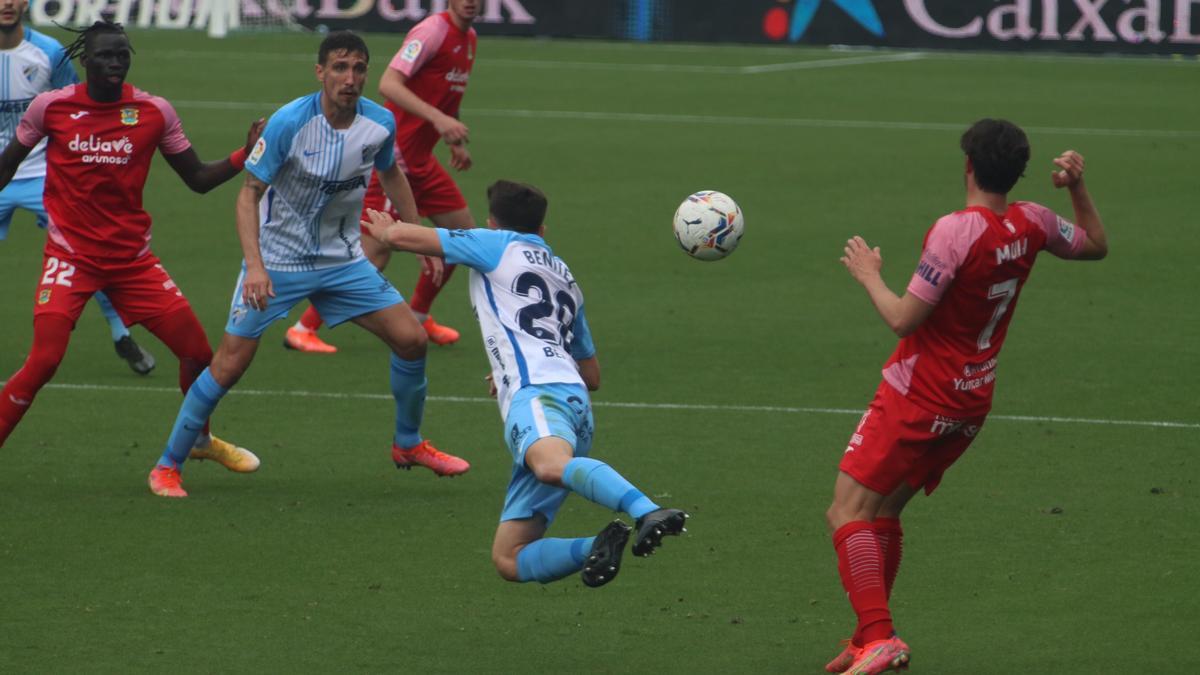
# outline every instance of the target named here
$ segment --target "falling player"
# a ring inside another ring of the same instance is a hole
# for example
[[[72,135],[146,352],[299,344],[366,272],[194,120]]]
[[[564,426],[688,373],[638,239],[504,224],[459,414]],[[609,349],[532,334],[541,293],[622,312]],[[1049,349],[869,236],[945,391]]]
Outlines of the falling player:
[[[883,381],[842,456],[832,504],[827,513],[842,582],[859,622],[852,638],[826,670],[864,675],[904,668],[910,657],[909,648],[895,633],[888,603],[901,560],[901,510],[921,488],[930,495],[946,470],[978,435],[990,408],[998,356],[1022,288],[1041,249],[1066,259],[1095,260],[1107,255],[1105,228],[1083,182],[1084,159],[1071,150],[1054,159],[1053,185],[1069,191],[1077,225],[1066,221],[1044,206],[1029,202],[1008,202],[1008,194],[1024,172],[1031,151],[1023,130],[1008,121],[985,119],[973,125],[960,139],[965,158],[966,209],[941,217],[927,233],[919,265],[902,298],[891,292],[881,278],[882,256],[859,236],[848,241],[841,261],[863,287],[882,319],[902,339],[883,370]]]
[[[52,38],[23,25],[23,16],[28,6],[28,0],[0,0],[0,62],[4,63],[1,79],[5,80],[0,101],[0,146],[6,147],[13,139],[22,115],[37,94],[75,84],[79,81],[69,59],[63,58],[65,51],[61,44]],[[0,241],[5,241],[15,209],[21,208],[34,213],[38,227],[45,228],[48,221],[43,199],[46,168],[45,159],[45,143],[41,142],[33,149],[21,164],[9,185],[0,194]],[[117,355],[126,361],[134,372],[147,376],[156,365],[152,355],[135,342],[125,324],[102,292],[97,292],[94,297],[108,325]]]
[[[513,458],[511,479],[492,550],[493,562],[503,579],[519,582],[556,580],[580,570],[583,582],[591,588],[606,584],[616,576],[631,528],[617,519],[595,537],[564,539],[543,537],[569,491],[635,519],[637,532],[631,552],[641,557],[651,554],[665,536],[682,533],[687,516],[682,510],[661,508],[605,463],[588,457],[593,439],[593,422],[588,391],[599,389],[600,369],[585,314],[582,293],[564,260],[555,256],[544,240],[546,197],[533,186],[500,180],[488,188],[488,229],[450,230],[394,221],[389,214],[369,209],[371,235],[395,249],[439,257],[470,267],[470,294],[492,368],[490,393],[498,398],[508,446]]]
[[[361,97],[370,55],[362,38],[346,30],[329,34],[320,44],[315,71],[322,90],[293,101],[275,112],[246,162],[248,177],[237,199],[237,226],[244,258],[224,336],[210,367],[200,374],[181,407],[164,452],[148,478],[152,492],[164,497],[187,497],[181,483],[181,469],[198,428],[249,367],[263,332],[304,298],[311,298],[334,325],[350,320],[379,337],[391,350],[391,388],[397,406],[391,458],[400,468],[423,465],[440,475],[458,475],[468,470],[469,463],[437,450],[419,434],[426,394],[425,359],[426,335],[398,292],[364,257],[359,240],[362,199],[372,167],[378,170],[389,198],[399,205],[413,203],[405,178],[393,159],[395,124],[387,110]]]
[[[47,167],[44,199],[49,220],[43,273],[35,295],[33,345],[23,367],[7,381],[0,396],[0,447],[30,407],[38,391],[51,379],[64,355],[72,331],[86,301],[99,290],[104,290],[121,316],[133,324],[140,323],[168,346],[180,361],[179,385],[185,393],[213,356],[206,337],[190,305],[150,248],[151,217],[142,209],[143,190],[156,148],[189,188],[203,194],[238,174],[247,150],[257,139],[263,122],[252,123],[246,145],[225,159],[203,163],[186,137],[171,104],[125,83],[132,55],[130,43],[120,24],[98,21],[80,32],[63,57],[69,59],[80,54],[87,82],[37,95],[25,113],[14,138],[0,155],[0,188],[8,184],[21,163],[45,137]],[[255,455],[210,435],[205,417],[187,451],[196,458],[213,459],[236,471],[253,471],[259,466]]]
[[[479,0],[449,0],[449,9],[421,20],[408,34],[380,80],[379,91],[396,120],[396,161],[408,178],[420,215],[429,218],[438,228],[463,229],[476,227],[461,191],[432,152],[440,138],[448,144],[451,167],[462,172],[471,168],[472,160],[467,148],[468,128],[458,119],[459,109],[474,62],[477,37],[472,25],[479,9]],[[437,323],[429,313],[433,302],[454,271],[454,265],[447,265],[444,270],[425,264],[411,299],[411,308],[435,345],[447,345],[459,340],[459,331]],[[285,336],[286,347],[317,353],[336,353],[336,348],[320,339],[316,332],[323,320],[311,305]],[[364,204],[366,208],[389,211],[395,218],[403,218],[382,190],[378,174],[373,175]],[[369,237],[363,240],[364,252],[380,270],[386,268],[391,250]]]

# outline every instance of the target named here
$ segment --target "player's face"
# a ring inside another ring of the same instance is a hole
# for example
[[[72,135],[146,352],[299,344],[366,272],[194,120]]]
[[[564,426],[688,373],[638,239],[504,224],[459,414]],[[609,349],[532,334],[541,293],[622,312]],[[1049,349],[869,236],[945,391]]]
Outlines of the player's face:
[[[479,0],[450,0],[449,5],[450,11],[460,19],[466,22],[471,22],[477,17],[479,9]]]
[[[127,37],[120,33],[102,33],[91,38],[81,61],[84,66],[89,85],[96,84],[108,87],[119,87],[123,84],[131,64],[132,51]]]
[[[340,107],[346,108],[355,106],[363,91],[367,75],[367,59],[361,52],[348,52],[343,50],[327,54],[326,63],[317,65],[317,77],[322,83],[325,97]]]
[[[7,30],[15,28],[21,24],[22,16],[28,4],[28,0],[0,0],[0,30]]]

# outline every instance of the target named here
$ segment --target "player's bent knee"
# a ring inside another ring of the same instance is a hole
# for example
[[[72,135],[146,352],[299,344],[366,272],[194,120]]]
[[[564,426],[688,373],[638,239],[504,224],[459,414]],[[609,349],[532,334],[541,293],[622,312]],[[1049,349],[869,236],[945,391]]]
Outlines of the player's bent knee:
[[[509,553],[502,554],[493,552],[493,563],[500,577],[506,581],[515,582],[520,582],[515,553],[507,554]]]

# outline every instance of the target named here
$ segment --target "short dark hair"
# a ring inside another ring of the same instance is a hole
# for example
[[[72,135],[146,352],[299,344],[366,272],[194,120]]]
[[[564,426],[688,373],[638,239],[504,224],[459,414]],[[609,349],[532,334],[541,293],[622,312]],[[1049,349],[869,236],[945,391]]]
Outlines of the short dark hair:
[[[983,191],[1000,194],[1007,194],[1023,175],[1030,156],[1029,140],[1023,130],[1015,124],[1006,120],[986,118],[976,122],[961,136],[960,147],[971,162],[977,184]]]
[[[350,30],[341,30],[329,33],[320,44],[318,52],[318,64],[325,65],[329,53],[343,51],[350,53],[359,52],[365,57],[366,61],[370,60],[369,50],[363,38]]]
[[[490,215],[502,229],[526,233],[537,233],[543,223],[548,205],[547,197],[537,188],[531,185],[505,180],[498,180],[488,187],[487,192]]]

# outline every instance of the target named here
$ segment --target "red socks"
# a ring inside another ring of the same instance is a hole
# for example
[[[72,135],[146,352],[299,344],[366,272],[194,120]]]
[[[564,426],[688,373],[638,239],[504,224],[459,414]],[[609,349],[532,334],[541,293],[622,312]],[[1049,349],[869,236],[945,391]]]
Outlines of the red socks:
[[[884,578],[887,597],[890,598],[902,559],[902,545],[903,531],[899,519],[877,517],[873,523],[883,558],[884,564]]]
[[[213,355],[203,328],[189,306],[171,313],[144,321],[142,325],[165,344],[180,361],[179,384],[181,392],[186,395],[192,384],[210,363]],[[201,433],[208,434],[209,428],[207,420]]]
[[[65,353],[74,322],[64,316],[47,314],[35,317],[33,344],[24,365],[8,380],[0,394],[0,448],[29,408],[40,389],[52,378]]]
[[[858,618],[858,626],[855,632],[856,644],[864,645],[876,641],[890,638],[894,632],[888,602],[884,571],[884,559],[873,524],[865,521],[853,521],[842,526],[833,534],[833,542],[838,558],[838,567],[844,589]]]
[[[423,272],[420,275],[415,289],[409,304],[412,311],[419,314],[429,314],[432,304],[440,291],[448,282],[457,265],[446,265],[440,285],[435,285],[429,275]]]
[[[311,331],[316,331],[323,325],[323,320],[314,306],[310,304],[306,310],[302,315],[299,321],[301,325]]]

